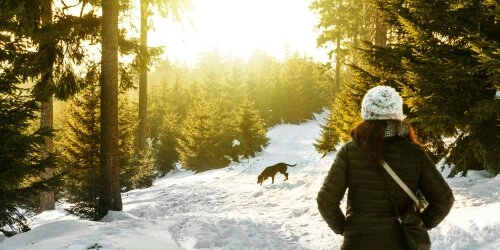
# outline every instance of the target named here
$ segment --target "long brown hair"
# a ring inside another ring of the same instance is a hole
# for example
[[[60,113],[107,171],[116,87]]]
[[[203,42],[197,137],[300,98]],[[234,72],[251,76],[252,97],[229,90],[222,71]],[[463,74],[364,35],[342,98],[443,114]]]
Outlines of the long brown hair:
[[[379,162],[382,158],[383,153],[385,144],[384,141],[385,130],[388,122],[393,122],[397,132],[401,125],[400,121],[394,120],[370,120],[366,121],[363,121],[354,126],[350,133],[351,138],[359,144],[369,155],[375,162]],[[413,129],[409,123],[403,121],[403,123],[407,125],[408,129],[408,135],[404,137],[408,139],[413,143],[418,144],[416,135]]]

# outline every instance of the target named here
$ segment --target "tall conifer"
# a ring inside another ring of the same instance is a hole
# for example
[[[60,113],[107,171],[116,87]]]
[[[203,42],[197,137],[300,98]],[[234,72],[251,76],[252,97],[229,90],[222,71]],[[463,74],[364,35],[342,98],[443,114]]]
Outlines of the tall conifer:
[[[267,130],[263,122],[263,120],[258,111],[257,111],[253,102],[247,99],[245,99],[242,104],[238,107],[237,112],[235,119],[235,123],[236,131],[235,137],[238,142],[236,146],[237,153],[245,158],[254,157],[256,152],[260,152],[262,148],[266,146],[269,139],[267,138],[266,134]]]
[[[25,216],[25,212],[30,210],[33,201],[37,198],[41,191],[47,191],[47,183],[37,178],[45,169],[54,163],[54,158],[52,154],[42,158],[41,148],[44,143],[44,136],[51,136],[51,131],[40,129],[33,131],[29,130],[31,124],[37,118],[36,113],[39,109],[37,102],[32,96],[28,94],[28,90],[21,87],[26,76],[34,52],[30,52],[25,45],[27,41],[19,40],[8,34],[1,34],[0,39],[0,63],[4,66],[0,72],[0,121],[0,133],[2,137],[0,142],[0,230],[8,235],[29,230]]]
[[[70,101],[67,123],[63,132],[64,137],[60,142],[59,147],[62,153],[62,167],[65,174],[64,181],[63,197],[72,204],[68,210],[71,213],[85,219],[98,220],[100,216],[98,210],[100,205],[99,196],[102,191],[100,183],[100,161],[99,157],[100,147],[100,109],[99,86],[93,84],[84,89]],[[134,134],[136,125],[133,121],[134,114],[125,96],[121,96],[119,107],[119,144],[117,161],[120,167],[120,179],[123,190],[129,190],[138,187],[138,183],[151,183],[153,178],[153,168],[149,169],[149,172],[144,173],[142,168],[138,168],[140,163],[135,154]]]
[[[234,138],[234,129],[229,121],[230,117],[228,110],[225,109],[226,105],[221,99],[212,99],[200,98],[189,110],[186,118],[182,124],[182,128],[180,132],[180,136],[177,141],[178,144],[179,160],[184,168],[199,172],[227,166],[231,160],[236,158],[232,145]]]
[[[62,154],[62,161],[65,171],[65,183],[63,191],[63,196],[71,205],[68,211],[82,218],[94,220],[101,219],[98,213],[99,203],[99,196],[101,191],[99,178],[100,162],[99,158],[100,146],[100,114],[99,88],[96,86],[90,86],[85,89],[77,96],[73,98],[69,107],[67,127],[64,131],[64,138],[61,142]]]
[[[165,108],[165,111],[159,131],[156,144],[157,169],[160,175],[163,176],[175,167],[175,163],[179,161],[179,154],[176,150],[177,146],[177,139],[180,134],[180,128],[182,128],[178,125],[182,123],[179,112],[175,105],[171,104]]]
[[[352,66],[356,75],[356,81],[350,86],[353,103],[359,106],[363,94],[367,89],[376,85],[390,85],[401,91],[405,104],[405,111],[410,122],[414,124],[423,144],[438,157],[444,157],[453,165],[452,175],[459,173],[465,174],[468,169],[486,169],[498,174],[500,137],[487,134],[499,134],[498,101],[494,100],[495,92],[498,87],[494,79],[498,79],[498,74],[485,64],[484,57],[493,47],[487,45],[498,44],[499,40],[498,32],[500,28],[497,15],[492,9],[499,8],[488,1],[403,1],[393,1],[381,1],[377,8],[389,30],[387,47],[367,42],[361,51],[362,61],[358,64]],[[444,138],[449,138],[453,141],[450,145],[445,144]]]
[[[500,161],[500,136],[491,136],[491,134],[500,134],[499,113],[495,111],[498,104],[494,99],[496,89],[494,80],[495,74],[488,72],[480,58],[481,54],[471,46],[478,40],[496,44],[500,42],[498,17],[491,10],[498,7],[487,1],[441,1],[434,2],[420,1],[410,1],[401,9],[397,3],[386,5],[385,12],[388,20],[397,29],[400,36],[396,45],[392,47],[392,52],[384,56],[393,55],[392,62],[401,61],[392,67],[399,68],[404,72],[400,77],[391,77],[400,83],[403,97],[410,108],[410,120],[416,124],[420,135],[427,140],[428,147],[440,156],[444,156],[453,166],[452,175],[459,173],[466,174],[468,169],[486,169],[498,174]],[[442,148],[443,142],[435,139],[444,137],[455,140],[440,152],[435,150]]]
[[[0,133],[3,137],[0,141],[0,198],[0,230],[8,235],[29,230],[25,217],[25,213],[32,212],[31,208],[39,204],[32,204],[43,191],[49,191],[47,183],[52,180],[43,181],[37,177],[46,171],[50,165],[54,164],[54,156],[51,152],[42,150],[46,138],[50,138],[52,134],[51,128],[46,127],[33,131],[30,126],[37,121],[36,111],[40,110],[37,100],[27,88],[27,82],[31,80],[35,81],[39,77],[41,64],[44,54],[37,51],[34,42],[34,32],[39,31],[40,12],[38,3],[29,5],[22,1],[1,1],[0,6],[0,64],[2,68],[0,72],[0,117],[2,121],[0,125]]]

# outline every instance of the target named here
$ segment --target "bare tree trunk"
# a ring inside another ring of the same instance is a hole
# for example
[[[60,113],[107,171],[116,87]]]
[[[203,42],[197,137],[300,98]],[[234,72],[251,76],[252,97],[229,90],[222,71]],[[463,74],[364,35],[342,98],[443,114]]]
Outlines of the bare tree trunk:
[[[100,81],[101,89],[101,93],[100,97],[101,103],[100,113],[101,125],[101,138],[100,161],[101,185],[102,189],[100,194],[99,217],[105,216],[108,210],[118,211],[122,211],[122,204],[119,177],[119,169],[117,156],[118,140],[118,24],[119,0],[102,0],[102,44],[101,77]]]
[[[54,127],[53,120],[53,101],[52,92],[49,90],[42,90],[47,93],[42,100],[41,105],[40,128],[47,128],[51,129]],[[55,195],[53,189],[40,193],[38,211],[41,212],[48,210],[55,209]],[[41,14],[42,24],[44,25],[52,23],[52,7],[51,0],[45,0],[41,2]],[[41,73],[42,81],[45,81],[44,87],[49,87],[52,82],[52,73],[53,67],[52,62],[48,62]],[[47,158],[53,151],[53,137],[46,137],[45,142],[44,149],[42,149],[42,157]],[[46,180],[53,177],[53,170],[49,168],[41,174],[41,178]],[[44,48],[44,45],[40,46]]]
[[[148,32],[148,22],[147,24],[148,16],[148,0],[141,0],[141,11],[140,34],[140,50],[141,63],[139,83],[139,118],[138,139],[138,143],[137,147],[139,155],[144,155],[147,148],[147,134],[148,130],[147,117],[147,78],[149,59],[149,55],[147,46],[148,42],[147,36]]]

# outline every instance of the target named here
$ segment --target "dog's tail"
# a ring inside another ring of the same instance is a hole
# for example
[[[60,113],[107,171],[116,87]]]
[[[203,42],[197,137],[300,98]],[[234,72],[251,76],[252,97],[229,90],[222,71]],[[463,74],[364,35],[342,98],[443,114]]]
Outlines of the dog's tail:
[[[294,164],[292,165],[284,163],[286,164],[286,165],[290,167],[294,167],[296,165],[298,164]]]

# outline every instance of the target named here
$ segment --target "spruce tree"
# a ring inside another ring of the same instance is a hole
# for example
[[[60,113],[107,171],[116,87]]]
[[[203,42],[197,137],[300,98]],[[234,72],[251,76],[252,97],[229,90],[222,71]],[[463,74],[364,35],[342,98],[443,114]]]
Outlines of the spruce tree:
[[[0,200],[0,230],[9,235],[28,230],[25,218],[25,213],[33,212],[32,208],[39,206],[33,203],[42,192],[50,191],[48,184],[56,179],[50,177],[44,180],[38,178],[55,164],[53,152],[43,149],[46,139],[50,140],[53,131],[49,126],[33,130],[32,125],[37,122],[37,113],[40,109],[36,93],[26,88],[39,79],[44,67],[48,63],[47,53],[36,46],[36,42],[42,37],[47,40],[50,32],[43,32],[39,25],[41,20],[40,3],[28,4],[22,1],[1,1],[0,6],[0,62],[2,66],[0,73],[0,117],[2,121],[0,128],[0,132],[2,136],[0,154],[0,189],[2,194]]]
[[[122,191],[127,191],[132,189],[149,187],[152,185],[155,178],[155,158],[150,140],[147,144],[145,150],[141,156],[136,154],[136,135],[137,123],[135,118],[136,110],[128,95],[128,92],[123,92],[119,94],[118,113],[118,146],[118,163],[120,171],[120,185]]]
[[[50,136],[51,132],[43,130],[38,130],[34,132],[29,132],[28,129],[32,120],[36,119],[35,112],[38,108],[37,103],[32,98],[21,93],[23,91],[11,85],[12,78],[3,73],[0,77],[0,111],[0,118],[2,121],[0,125],[0,133],[3,137],[0,141],[0,188],[2,195],[0,195],[0,232],[4,232],[7,235],[23,232],[29,230],[25,216],[27,212],[31,211],[31,202],[37,198],[41,191],[47,190],[48,186],[46,182],[35,177],[48,167],[54,163],[53,154],[46,158],[42,156],[40,149],[44,142],[44,136]]]
[[[96,220],[101,219],[98,210],[99,206],[100,184],[99,178],[100,164],[99,156],[100,148],[100,114],[99,88],[96,86],[89,86],[71,100],[68,115],[67,128],[64,132],[64,136],[60,146],[62,149],[62,160],[65,170],[63,197],[72,205],[66,211],[85,219]]]
[[[452,175],[459,173],[466,174],[468,169],[486,169],[498,174],[500,137],[487,135],[499,134],[498,115],[498,103],[494,98],[497,85],[498,73],[485,64],[484,55],[496,49],[488,45],[498,44],[500,27],[489,1],[423,1],[417,0],[404,2],[396,0],[380,2],[378,8],[390,32],[387,46],[368,43],[360,50],[362,61],[352,67],[356,76],[356,81],[349,85],[351,99],[357,111],[364,91],[376,85],[391,85],[401,92],[405,103],[405,111],[409,120],[416,127],[420,140],[437,158],[446,157],[447,161],[453,166]],[[453,139],[453,143],[446,145],[443,138]]]
[[[179,159],[179,154],[176,149],[177,147],[177,139],[180,133],[180,127],[181,121],[178,109],[174,105],[170,105],[165,107],[165,112],[160,129],[157,139],[156,145],[157,169],[160,176],[163,176],[175,168],[175,164]]]
[[[246,85],[248,90],[246,90],[254,101],[257,108],[267,126],[271,126],[277,123],[281,122],[281,117],[273,104],[272,93],[278,88],[274,87],[279,84],[281,65],[276,59],[269,55],[260,51],[258,51],[253,53],[248,61],[247,68],[248,79]]]
[[[323,154],[333,151],[338,144],[346,142],[350,140],[350,131],[355,124],[361,121],[360,111],[362,98],[367,90],[376,85],[376,80],[379,79],[371,76],[364,71],[358,68],[353,66],[353,74],[358,76],[354,82],[346,83],[339,93],[331,98],[330,111],[328,118],[322,126],[322,129],[320,137],[314,144],[317,151]]]
[[[230,117],[226,104],[220,99],[199,98],[189,110],[186,118],[183,122],[181,126],[180,136],[177,141],[178,145],[177,151],[179,152],[179,161],[184,168],[198,172],[224,167],[229,164],[231,159],[237,160],[232,144],[234,139],[234,129],[229,121]]]
[[[402,84],[403,97],[410,109],[410,120],[416,124],[418,131],[423,138],[449,138],[455,141],[440,152],[436,152],[444,144],[439,140],[427,140],[428,147],[440,156],[445,156],[448,162],[452,164],[452,175],[460,173],[465,174],[468,169],[487,169],[496,174],[500,163],[500,136],[490,136],[500,134],[498,103],[494,98],[497,87],[494,79],[498,77],[498,73],[489,72],[481,58],[481,54],[470,45],[477,44],[478,48],[483,49],[479,42],[494,44],[500,42],[498,16],[490,10],[497,8],[489,1],[462,1],[442,2],[410,1],[402,9],[397,2],[387,5],[385,11],[388,21],[397,28],[399,36],[398,44],[392,47],[393,62],[398,58],[401,62],[393,66],[404,71],[400,79],[393,77]],[[492,47],[485,46],[486,51]]]
[[[323,76],[318,74],[316,71],[317,64],[313,62],[310,58],[305,57],[301,57],[296,53],[284,62],[284,72],[283,76],[285,84],[283,91],[285,92],[285,96],[284,105],[286,105],[284,120],[293,123],[299,123],[312,118],[312,114],[319,112],[327,103],[327,96],[322,93],[328,91],[321,83]]]
[[[349,140],[348,135],[345,131],[347,127],[351,126],[351,116],[346,116],[342,118],[345,110],[336,109],[336,107],[341,107],[341,104],[330,103],[331,109],[326,119],[322,121],[321,128],[321,132],[320,136],[313,144],[316,150],[317,151],[325,156],[328,152],[336,150],[336,146],[344,142]],[[339,102],[343,101],[343,99],[337,98],[331,102]],[[348,91],[344,87],[343,92]]]
[[[33,86],[32,94],[40,103],[40,127],[47,129],[53,129],[53,103],[55,98],[64,100],[78,91],[87,71],[86,67],[92,64],[92,59],[86,56],[88,46],[82,46],[83,43],[87,44],[97,38],[99,23],[99,18],[93,13],[94,9],[87,1],[73,6],[64,5],[59,1],[44,0],[36,1],[25,1],[10,0],[0,2],[0,29],[2,33],[12,35],[24,40],[26,45],[25,49],[32,51],[29,55],[29,59],[23,74],[24,80],[29,79]],[[55,192],[51,190],[41,194],[37,207],[39,212],[55,208]],[[46,137],[43,151],[47,157],[53,152],[52,137]],[[55,166],[42,173],[42,178],[51,179]],[[86,11],[81,11],[79,16],[73,14],[75,9],[80,7]]]
[[[99,157],[100,147],[100,109],[99,86],[93,84],[84,89],[71,100],[68,113],[67,126],[63,131],[64,137],[58,145],[62,153],[62,160],[64,176],[64,183],[63,196],[71,205],[68,211],[84,219],[100,220],[99,207],[99,196],[102,191],[100,184],[100,161]],[[125,96],[121,96],[119,107],[119,144],[117,161],[120,167],[120,180],[124,191],[139,187],[144,187],[151,184],[154,177],[152,168],[146,169],[140,168],[141,162],[136,158],[134,138],[136,123],[131,122],[135,114]]]
[[[266,135],[267,130],[264,125],[263,120],[256,108],[253,102],[246,98],[243,103],[238,107],[236,116],[235,121],[236,132],[235,137],[239,144],[236,146],[237,154],[242,156],[245,158],[255,157],[255,153],[262,151],[262,147],[266,146],[269,139]]]
[[[186,111],[193,99],[190,95],[189,90],[189,79],[188,70],[185,66],[171,64],[165,60],[151,77],[153,84],[151,84],[149,103],[149,119],[151,142],[156,161],[155,168],[160,176],[164,175],[174,168],[179,159],[179,155],[177,151],[177,139],[179,136],[182,120],[186,115]]]
[[[148,144],[147,140],[148,134],[148,101],[147,88],[149,67],[154,55],[148,45],[148,31],[151,29],[149,24],[151,18],[150,17],[152,13],[152,9],[157,9],[161,16],[165,17],[169,16],[179,20],[179,13],[183,11],[187,4],[187,2],[183,0],[171,0],[167,1],[157,0],[140,0],[140,57],[139,89],[139,115],[138,138],[137,149],[140,153],[147,150]]]
[[[32,203],[42,191],[48,190],[48,181],[37,178],[46,168],[54,164],[54,157],[51,153],[47,158],[42,156],[41,148],[44,143],[44,136],[52,136],[52,131],[41,129],[33,131],[29,129],[32,122],[37,118],[36,113],[39,109],[39,105],[26,89],[21,88],[29,67],[32,54],[25,46],[26,41],[16,39],[8,34],[1,34],[0,39],[0,63],[4,66],[0,72],[0,130],[1,138],[0,146],[0,231],[9,235],[29,230],[25,216],[25,212],[31,211]]]
[[[315,146],[318,151],[324,154],[335,149],[336,145],[350,139],[349,132],[354,124],[361,120],[360,113],[360,106],[363,95],[368,89],[379,84],[379,78],[367,73],[363,70],[360,71],[360,67],[365,65],[363,52],[366,47],[365,44],[384,43],[375,45],[381,48],[385,46],[384,33],[386,26],[381,23],[376,5],[376,1],[368,0],[347,1],[341,0],[330,1],[326,0],[314,0],[310,7],[321,16],[317,26],[323,30],[318,38],[318,44],[330,50],[329,54],[331,58],[335,58],[335,86],[331,86],[330,107],[330,115],[323,125],[321,137],[316,141]]]

